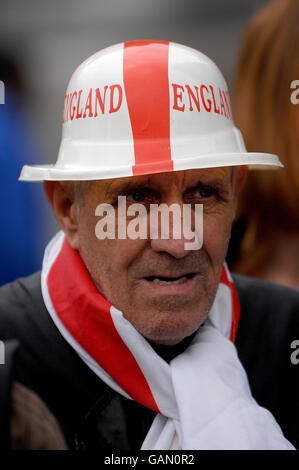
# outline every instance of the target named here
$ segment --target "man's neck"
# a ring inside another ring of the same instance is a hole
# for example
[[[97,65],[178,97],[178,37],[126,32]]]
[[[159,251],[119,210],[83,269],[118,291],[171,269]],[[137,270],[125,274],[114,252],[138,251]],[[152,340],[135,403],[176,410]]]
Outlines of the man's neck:
[[[174,345],[170,345],[158,344],[148,340],[150,344],[157,354],[164,359],[168,363],[177,356],[184,352],[188,347],[196,334],[198,330],[197,330],[189,336],[186,337],[178,343]]]

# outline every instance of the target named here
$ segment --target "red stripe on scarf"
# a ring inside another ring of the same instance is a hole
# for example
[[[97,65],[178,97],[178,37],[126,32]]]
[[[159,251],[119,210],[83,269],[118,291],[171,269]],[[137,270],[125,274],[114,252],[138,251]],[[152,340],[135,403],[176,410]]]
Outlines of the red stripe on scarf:
[[[170,108],[168,72],[168,63],[169,43],[165,41],[145,41],[128,42],[124,44],[124,57],[123,61],[124,85],[134,141],[135,163],[133,170],[134,175],[169,171],[173,171],[173,162],[171,158],[170,135]]]
[[[232,322],[231,326],[230,337],[229,339],[233,342],[234,342],[236,337],[240,316],[240,305],[239,300],[236,289],[233,282],[229,279],[225,266],[223,266],[221,275],[220,282],[223,283],[229,287],[231,291],[232,301]]]
[[[78,252],[73,249],[65,238],[62,247],[49,272],[47,282],[50,297],[56,313],[69,332],[86,351],[133,399],[145,406],[159,413],[160,412],[147,382],[134,357],[121,338],[114,325],[110,312],[111,304],[103,297],[94,284]]]

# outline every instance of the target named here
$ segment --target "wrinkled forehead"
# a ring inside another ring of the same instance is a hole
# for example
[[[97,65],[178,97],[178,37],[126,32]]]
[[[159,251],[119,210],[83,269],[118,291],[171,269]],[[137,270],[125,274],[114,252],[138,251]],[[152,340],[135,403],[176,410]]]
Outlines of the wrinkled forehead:
[[[132,187],[151,187],[162,191],[166,191],[175,185],[183,191],[189,187],[199,184],[207,185],[228,186],[232,184],[235,167],[217,167],[219,168],[194,169],[181,171],[158,173],[146,175],[99,180],[88,181],[90,190],[103,194],[121,190]]]

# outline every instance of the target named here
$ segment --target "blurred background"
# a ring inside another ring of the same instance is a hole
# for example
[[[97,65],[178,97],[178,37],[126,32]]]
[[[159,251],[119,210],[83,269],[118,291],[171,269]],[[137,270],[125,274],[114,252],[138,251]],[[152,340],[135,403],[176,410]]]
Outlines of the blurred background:
[[[217,63],[231,88],[237,56],[244,28],[251,16],[262,6],[266,4],[266,0],[148,0],[57,0],[47,1],[25,0],[1,0],[0,31],[0,79],[6,84],[6,104],[0,106],[0,199],[1,216],[0,284],[28,274],[41,267],[42,256],[45,245],[58,228],[45,197],[41,183],[16,183],[23,163],[55,163],[60,141],[62,108],[65,89],[72,71],[81,61],[94,52],[108,45],[123,41],[144,38],[158,38],[186,44],[202,51]]]

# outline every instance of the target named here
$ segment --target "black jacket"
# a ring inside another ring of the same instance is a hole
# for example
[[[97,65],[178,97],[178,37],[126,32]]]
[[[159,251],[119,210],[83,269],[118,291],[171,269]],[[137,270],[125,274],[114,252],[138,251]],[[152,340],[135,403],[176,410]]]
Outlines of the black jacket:
[[[26,278],[20,279],[0,289],[0,340],[18,339],[21,345],[16,354],[14,369],[14,379],[36,392],[42,398],[59,422],[70,449],[139,450],[155,416],[154,412],[133,401],[126,399],[111,389],[90,370],[62,337],[48,314],[42,299],[40,284],[40,272]],[[241,361],[246,370],[254,397],[260,405],[270,410],[281,427],[285,436],[295,447],[299,449],[299,365],[292,364],[290,357],[293,351],[290,346],[293,340],[299,339],[299,293],[284,287],[234,274],[234,279],[241,305],[241,317],[235,344]],[[165,360],[169,359],[169,347],[165,352]],[[175,350],[173,356],[180,351]]]

